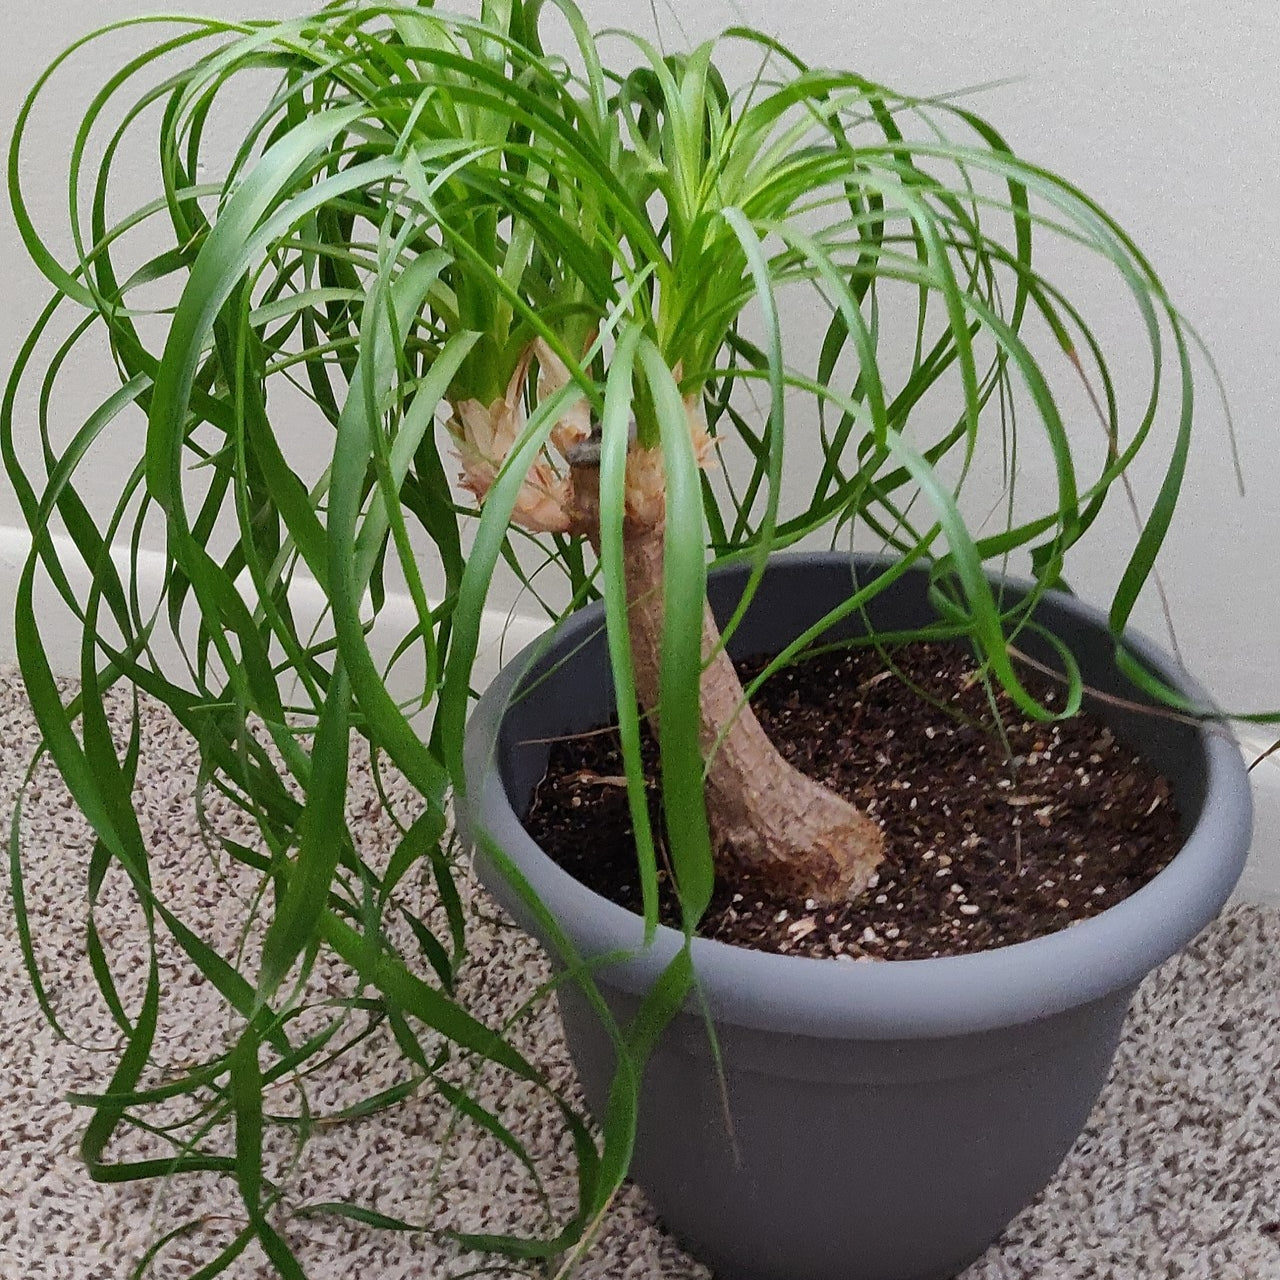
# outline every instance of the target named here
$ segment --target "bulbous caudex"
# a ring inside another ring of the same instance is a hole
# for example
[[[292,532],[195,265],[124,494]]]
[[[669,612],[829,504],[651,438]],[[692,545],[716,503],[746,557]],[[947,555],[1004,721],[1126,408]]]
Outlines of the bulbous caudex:
[[[743,696],[743,689],[710,610],[703,607],[700,737],[707,763],[706,800],[718,875],[740,878],[825,905],[847,901],[868,887],[884,852],[880,826],[858,808],[790,765],[770,742]],[[658,707],[663,605],[665,490],[661,452],[632,442],[628,453],[624,523],[624,559],[629,628],[637,694],[646,713],[653,717]],[[599,453],[583,408],[553,431],[552,442],[567,464],[558,468],[547,454],[532,467],[512,519],[534,530],[572,533],[587,538],[598,552],[600,523]],[[504,398],[484,407],[474,400],[455,406],[450,428],[458,440],[464,483],[481,501],[515,438],[520,399],[529,367],[524,359]],[[694,455],[705,466],[712,446],[695,399],[686,399]],[[570,376],[553,354],[538,344],[539,392],[543,394]]]
[[[861,810],[790,765],[769,740],[743,696],[743,688],[708,606],[704,606],[702,629],[703,674],[701,679],[700,738],[707,761],[706,802],[719,875],[746,877],[769,888],[827,905],[846,901],[867,887],[883,855],[883,835],[878,825]],[[658,702],[660,649],[663,624],[664,525],[661,519],[646,526],[629,514],[624,521],[624,553],[629,629],[637,694],[642,707],[651,714]],[[575,527],[598,545],[599,513],[599,467],[587,461],[571,467]],[[628,462],[642,475],[661,474],[660,456],[633,446]]]

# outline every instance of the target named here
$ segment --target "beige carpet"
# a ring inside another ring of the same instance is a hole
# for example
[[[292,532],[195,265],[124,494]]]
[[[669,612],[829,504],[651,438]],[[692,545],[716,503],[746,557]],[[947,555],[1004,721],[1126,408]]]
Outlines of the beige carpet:
[[[1100,1280],[1107,1277],[1280,1280],[1280,911],[1236,906],[1187,953],[1156,974],[1141,992],[1111,1083],[1060,1176],[964,1280]],[[241,1224],[234,1189],[204,1174],[157,1185],[98,1186],[88,1180],[75,1154],[83,1116],[62,1098],[66,1090],[101,1087],[116,1033],[89,980],[81,936],[88,845],[84,827],[55,778],[45,772],[28,795],[25,814],[30,904],[54,1004],[73,1041],[60,1040],[43,1021],[28,990],[13,930],[8,889],[0,890],[0,1106],[0,1280],[124,1280],[150,1244],[182,1222],[199,1217],[202,1226],[164,1250],[148,1275],[175,1280],[193,1274]],[[267,1145],[288,1206],[352,1198],[408,1220],[469,1229],[527,1229],[572,1205],[575,1187],[560,1124],[545,1099],[491,1071],[477,1085],[537,1156],[543,1189],[483,1131],[468,1123],[451,1127],[448,1110],[427,1090],[378,1117],[323,1127],[293,1167],[288,1129],[278,1130]],[[190,800],[191,751],[161,714],[148,712],[145,739],[150,767],[139,780],[140,806],[154,848],[156,880],[228,955],[238,944],[250,886],[205,846]],[[285,1213],[277,1220],[313,1280],[505,1275],[499,1264],[440,1245],[431,1234],[389,1235],[355,1223]],[[637,1192],[627,1190],[578,1274],[598,1280],[707,1280],[708,1275],[662,1235]],[[463,991],[475,1014],[493,1023],[512,1016],[545,974],[534,950],[474,899],[474,953]],[[171,950],[162,951],[169,1011],[160,1031],[160,1055],[169,1064],[187,1062],[227,1040],[227,1018]],[[307,1097],[314,1114],[329,1112],[402,1079],[405,1067],[387,1038],[376,1036],[309,1082]],[[12,799],[36,737],[16,674],[0,668],[0,810],[6,835]],[[143,978],[136,910],[120,883],[110,884],[97,918],[127,1003],[138,998]],[[520,1043],[569,1079],[553,1016],[540,1001],[515,1032]],[[365,764],[355,767],[352,806],[372,847],[386,839],[386,819]],[[250,1250],[226,1274],[241,1280],[271,1275],[261,1254]],[[312,985],[317,996],[348,990],[343,973],[321,969]],[[155,1151],[154,1140],[138,1136],[119,1142],[116,1152]],[[298,1100],[283,1088],[272,1106],[288,1113]],[[392,803],[410,809],[414,798],[392,786]],[[213,808],[214,823],[234,824],[235,817]]]

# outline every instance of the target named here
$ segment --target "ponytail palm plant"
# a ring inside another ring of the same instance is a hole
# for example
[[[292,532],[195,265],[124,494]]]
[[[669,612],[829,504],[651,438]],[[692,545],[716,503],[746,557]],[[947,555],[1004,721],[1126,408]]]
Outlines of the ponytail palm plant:
[[[822,901],[845,900],[869,883],[882,849],[874,821],[782,762],[757,725],[704,599],[707,562],[743,558],[753,567],[739,619],[772,551],[811,537],[872,539],[898,552],[900,567],[848,598],[853,612],[909,565],[928,564],[942,620],[929,634],[965,637],[1026,718],[1074,714],[1082,691],[1069,653],[1065,706],[1046,706],[1018,679],[1016,640],[1154,431],[1163,394],[1174,391],[1155,500],[1133,539],[1110,613],[1117,646],[1169,524],[1186,460],[1192,411],[1189,335],[1148,263],[1108,214],[1070,184],[1014,156],[997,131],[964,106],[903,96],[850,72],[811,68],[769,35],[741,28],[684,54],[668,54],[626,31],[593,35],[570,0],[492,0],[476,19],[446,15],[425,4],[342,0],[291,20],[136,19],[112,26],[152,40],[97,91],[69,143],[69,251],[59,251],[28,207],[28,121],[99,32],[76,43],[38,79],[18,118],[9,157],[9,195],[24,243],[55,292],[20,352],[3,399],[3,456],[34,537],[16,604],[18,658],[50,755],[94,829],[90,905],[112,865],[127,873],[152,953],[142,1006],[125,1009],[90,909],[85,944],[121,1036],[117,1066],[96,1096],[83,1148],[92,1175],[109,1180],[209,1169],[237,1178],[247,1216],[234,1250],[257,1238],[282,1274],[299,1274],[262,1160],[263,1090],[329,1050],[341,1020],[306,1038],[294,1030],[318,956],[338,956],[406,1055],[406,1083],[368,1106],[390,1105],[435,1086],[524,1160],[520,1139],[441,1074],[448,1055],[474,1055],[548,1088],[542,1069],[455,999],[454,980],[468,950],[446,821],[490,582],[504,564],[553,618],[603,596],[647,919],[657,922],[658,863],[639,761],[642,718],[656,722],[673,878],[690,934],[718,877],[746,872]],[[254,823],[255,842],[212,832],[230,858],[260,879],[261,944],[230,957],[168,901],[133,805],[139,738],[114,742],[101,699],[117,683],[161,701],[199,748],[201,794],[218,793]],[[463,1237],[526,1258],[559,1256],[596,1220],[625,1172],[643,1049],[691,982],[683,965],[617,1040],[624,1052],[602,1152],[568,1102],[582,1189],[578,1213],[538,1238]],[[166,930],[236,1015],[227,1050],[157,1087],[146,1078],[164,993],[155,948]],[[1042,241],[1102,264],[1128,299],[1150,357],[1142,386],[1117,386],[1083,309],[1039,267]],[[346,802],[351,752],[359,742],[421,797],[384,857],[363,854]],[[81,623],[80,689],[64,702],[35,604],[44,580]],[[149,1130],[167,1149],[153,1159],[108,1159],[111,1138],[174,1093],[198,1104],[188,1130]],[[69,435],[60,405],[85,343],[108,345],[114,383]],[[154,150],[150,197],[121,210],[119,159],[148,130]],[[16,824],[12,860],[19,935],[45,1012],[57,1017],[34,951]],[[1016,560],[1036,585],[1011,604],[983,573]],[[412,621],[378,661],[391,592],[410,600]],[[411,874],[429,877],[440,909],[414,914],[401,893]],[[89,480],[105,458],[121,483],[104,510]],[[156,599],[140,589],[142,560],[159,550],[164,576]],[[297,606],[304,581],[324,596],[318,623]],[[1037,493],[1014,487],[1027,458],[1044,479]],[[234,1156],[205,1139],[225,1124],[235,1130]],[[976,483],[987,501],[975,518],[964,495]],[[409,947],[398,945],[391,917],[409,919]]]

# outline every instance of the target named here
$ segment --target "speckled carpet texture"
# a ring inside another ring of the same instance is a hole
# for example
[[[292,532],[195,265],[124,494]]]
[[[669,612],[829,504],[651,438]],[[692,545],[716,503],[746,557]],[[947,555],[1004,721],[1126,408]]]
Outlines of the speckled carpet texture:
[[[1085,1131],[1054,1182],[962,1280],[1280,1280],[1280,911],[1236,904],[1184,954],[1151,977],[1136,1001],[1113,1076]],[[101,1185],[90,1182],[76,1151],[86,1114],[66,1101],[67,1092],[103,1088],[120,1036],[98,995],[82,952],[89,843],[85,825],[52,771],[41,769],[26,796],[23,820],[29,910],[52,1004],[70,1039],[57,1037],[33,1000],[15,936],[7,877],[0,898],[0,1280],[126,1280],[151,1245],[186,1221],[198,1224],[160,1250],[146,1276],[185,1280],[218,1253],[244,1223],[234,1186],[211,1175],[188,1175],[160,1183]],[[537,1181],[483,1129],[457,1118],[429,1087],[375,1116],[320,1126],[296,1164],[287,1127],[268,1133],[267,1160],[284,1193],[274,1219],[313,1280],[381,1280],[514,1274],[496,1261],[460,1251],[427,1231],[390,1234],[353,1221],[297,1214],[309,1202],[353,1200],[413,1223],[467,1230],[535,1230],[576,1203],[572,1155],[553,1103],[499,1072],[455,1069],[510,1124],[535,1158]],[[193,752],[163,712],[148,708],[137,802],[166,898],[228,955],[256,941],[242,926],[254,886],[206,840],[192,802]],[[495,1026],[532,1004],[514,1024],[515,1041],[569,1090],[573,1085],[553,1012],[536,991],[546,972],[537,950],[500,920],[477,891],[467,885],[474,951],[459,991],[474,1015]],[[591,1280],[711,1280],[664,1235],[639,1193],[628,1187],[575,1275]],[[158,953],[167,994],[152,1081],[227,1044],[235,1026],[178,951],[162,942]],[[406,1068],[390,1037],[379,1032],[306,1082],[313,1114],[330,1114],[405,1078]],[[136,1009],[145,981],[145,942],[122,876],[110,873],[96,919],[126,1007]],[[0,813],[4,830],[38,736],[18,677],[0,667]],[[355,757],[350,805],[371,848],[388,841],[389,825],[366,764]],[[224,1272],[235,1280],[268,1280],[274,1273],[255,1245]],[[316,1000],[351,992],[349,976],[321,963],[312,980]],[[155,1139],[141,1133],[119,1138],[108,1155],[156,1154]],[[284,1114],[297,1108],[287,1083],[269,1105]],[[391,786],[390,803],[412,809],[413,795]],[[233,826],[239,817],[213,807],[208,820]],[[108,709],[124,723],[126,704],[113,698]]]

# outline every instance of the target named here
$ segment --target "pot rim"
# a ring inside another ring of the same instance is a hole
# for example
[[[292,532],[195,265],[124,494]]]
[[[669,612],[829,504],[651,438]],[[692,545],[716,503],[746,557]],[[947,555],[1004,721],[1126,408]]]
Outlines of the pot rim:
[[[1206,776],[1204,804],[1180,851],[1166,868],[1130,897],[1090,919],[1046,936],[981,952],[949,957],[858,963],[762,952],[696,936],[690,944],[694,970],[708,1009],[716,1020],[772,1032],[837,1038],[910,1039],[966,1034],[1048,1017],[1130,987],[1188,943],[1221,909],[1241,874],[1251,838],[1252,798],[1243,758],[1226,724],[1211,721],[1195,728]],[[595,893],[559,867],[528,835],[507,796],[493,749],[512,693],[526,668],[545,652],[545,637],[528,645],[502,670],[478,701],[468,725],[465,752],[466,798],[459,797],[459,820],[487,889],[554,955],[555,947],[514,888],[475,837],[482,832],[504,850],[584,959],[625,951],[629,957],[596,969],[597,982],[637,996],[646,992],[683,945],[683,933],[661,924],[650,947],[643,946],[643,919]],[[1145,664],[1189,698],[1212,706],[1207,693],[1151,640],[1126,631],[1126,644]],[[591,606],[558,625],[558,642],[572,647],[599,625],[600,606]],[[801,552],[771,555],[770,568],[835,561],[847,568],[847,553]],[[1087,624],[1106,629],[1106,615],[1073,597],[1057,594],[1055,602]]]

